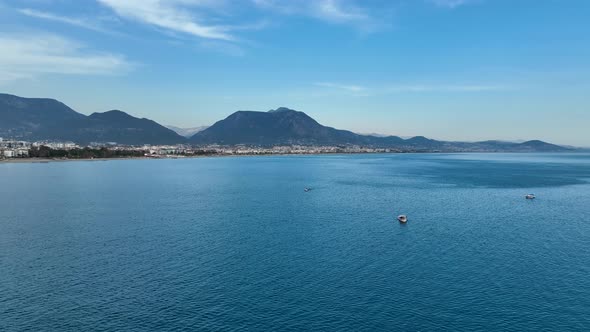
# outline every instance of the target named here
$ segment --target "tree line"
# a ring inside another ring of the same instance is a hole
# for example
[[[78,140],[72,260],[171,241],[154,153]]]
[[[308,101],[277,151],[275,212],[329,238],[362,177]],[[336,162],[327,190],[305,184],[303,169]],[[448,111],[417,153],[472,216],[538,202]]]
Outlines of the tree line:
[[[34,147],[29,150],[29,158],[56,158],[79,159],[104,158],[143,157],[149,151],[137,150],[113,150],[102,147],[103,148],[88,148],[90,147],[65,150],[61,149],[52,149],[46,146],[42,146],[38,147]]]
[[[46,146],[29,148],[29,158],[48,158],[46,159],[58,158],[74,159],[111,158],[142,157],[150,154],[148,150],[115,150],[104,147],[100,148],[92,148],[88,147],[65,150],[63,149],[52,149]],[[211,150],[199,149],[188,153],[182,152],[177,155],[183,156],[204,156],[217,154],[217,151]]]

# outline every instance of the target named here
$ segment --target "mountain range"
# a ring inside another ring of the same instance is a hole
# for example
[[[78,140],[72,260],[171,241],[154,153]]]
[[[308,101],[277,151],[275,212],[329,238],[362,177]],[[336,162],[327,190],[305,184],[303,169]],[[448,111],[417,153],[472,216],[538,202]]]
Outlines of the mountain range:
[[[469,142],[451,142],[434,140],[421,136],[404,139],[398,136],[368,135],[357,134],[350,131],[336,129],[322,125],[304,113],[283,107],[266,112],[240,111],[234,113],[204,130],[197,133],[189,139],[190,143],[198,145],[211,144],[234,145],[239,144],[263,146],[284,145],[356,145],[383,148],[392,148],[407,151],[477,151],[500,152],[504,151],[517,152],[549,152],[568,151],[563,147],[537,140],[518,143],[499,141]]]
[[[94,142],[116,142],[122,144],[136,145],[147,144],[174,144],[184,142],[185,138],[151,120],[137,118],[117,110],[108,111],[103,113],[94,113],[88,116],[78,113],[66,105],[54,99],[36,98],[24,98],[6,94],[0,94],[0,137],[7,137],[25,140],[65,140],[83,144]]]
[[[249,111],[238,111],[206,128],[191,128],[196,132],[191,137],[189,132],[176,127],[168,128],[148,119],[135,117],[118,110],[96,113],[87,116],[77,112],[57,100],[41,98],[25,98],[7,94],[0,94],[0,137],[28,140],[52,140],[71,141],[81,144],[87,144],[93,142],[115,142],[119,144],[134,145],[150,144],[154,145],[175,144],[210,145],[208,144],[265,146],[286,145],[311,145],[338,146],[355,145],[380,148],[390,148],[402,151],[476,151],[499,152],[555,152],[572,150],[564,147],[536,140],[519,143],[499,141],[467,142],[452,142],[435,140],[420,136],[404,139],[397,136],[363,135],[322,125],[305,113],[282,107],[267,112]]]

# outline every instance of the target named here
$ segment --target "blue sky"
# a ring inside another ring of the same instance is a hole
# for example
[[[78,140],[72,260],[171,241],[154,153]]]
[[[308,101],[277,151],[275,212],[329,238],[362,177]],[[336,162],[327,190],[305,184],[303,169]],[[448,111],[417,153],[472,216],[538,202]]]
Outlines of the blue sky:
[[[363,133],[378,133],[405,136],[421,135],[447,140],[524,139],[541,139],[557,143],[590,146],[590,1],[582,0],[209,0],[0,0],[0,91],[24,96],[57,98],[84,114],[118,109],[165,124],[189,127],[211,124],[237,110],[264,110],[284,106],[303,111],[324,124]]]

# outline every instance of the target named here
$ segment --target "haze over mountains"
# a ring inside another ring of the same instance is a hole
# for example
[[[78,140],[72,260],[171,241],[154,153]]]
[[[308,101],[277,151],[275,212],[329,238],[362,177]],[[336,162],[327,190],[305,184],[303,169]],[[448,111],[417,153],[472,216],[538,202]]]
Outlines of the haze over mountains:
[[[187,138],[189,138],[198,132],[199,132],[208,128],[208,126],[200,126],[196,127],[184,128],[179,127],[170,125],[166,125],[167,128],[172,130],[176,132],[178,134]]]
[[[328,146],[357,145],[370,147],[389,148],[405,151],[499,151],[522,152],[551,152],[566,151],[570,149],[536,140],[519,143],[496,141],[487,141],[474,143],[437,141],[421,136],[405,139],[395,136],[382,136],[362,135],[321,125],[305,113],[283,107],[267,112],[239,111],[205,129],[193,128],[197,133],[187,138],[183,136],[180,128],[170,129],[146,118],[137,118],[117,110],[108,111],[103,113],[94,113],[89,116],[78,113],[58,100],[41,98],[24,98],[7,94],[0,94],[0,137],[27,140],[52,140],[71,141],[81,144],[88,144],[92,142],[114,142],[127,145],[144,145],[182,144],[205,145],[209,144],[270,146],[277,145],[317,145]],[[187,137],[191,133],[184,132]]]

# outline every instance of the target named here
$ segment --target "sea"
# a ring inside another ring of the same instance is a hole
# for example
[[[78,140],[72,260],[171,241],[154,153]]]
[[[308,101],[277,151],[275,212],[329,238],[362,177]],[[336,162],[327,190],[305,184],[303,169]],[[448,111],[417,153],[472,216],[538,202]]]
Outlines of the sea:
[[[0,331],[590,331],[590,154],[469,154],[381,154],[229,157],[151,160],[122,160],[0,164]],[[402,213],[409,217],[406,225],[396,219]],[[530,193],[537,195],[535,200],[524,199]]]

